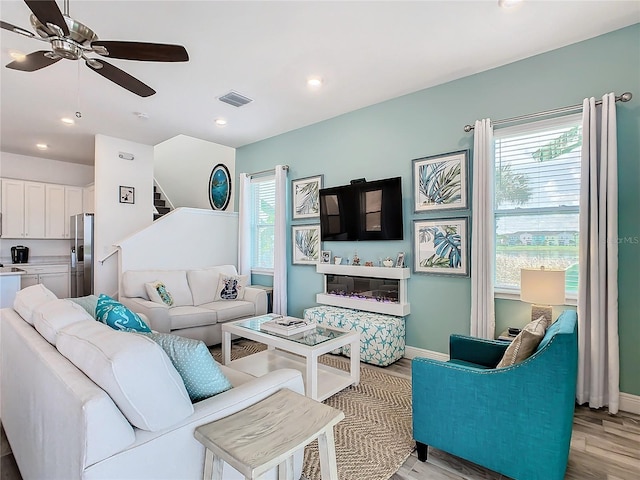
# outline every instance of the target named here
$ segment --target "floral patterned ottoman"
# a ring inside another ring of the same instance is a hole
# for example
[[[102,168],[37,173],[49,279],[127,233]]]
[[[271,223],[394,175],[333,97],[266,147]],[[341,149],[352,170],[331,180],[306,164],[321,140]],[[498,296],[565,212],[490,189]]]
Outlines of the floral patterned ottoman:
[[[304,319],[315,321],[319,325],[331,327],[332,326],[349,330],[354,330],[360,333],[360,361],[380,366],[387,366],[404,356],[405,348],[405,322],[404,318],[375,313],[330,306],[319,306],[304,309]],[[348,345],[332,352],[350,356],[350,346]]]

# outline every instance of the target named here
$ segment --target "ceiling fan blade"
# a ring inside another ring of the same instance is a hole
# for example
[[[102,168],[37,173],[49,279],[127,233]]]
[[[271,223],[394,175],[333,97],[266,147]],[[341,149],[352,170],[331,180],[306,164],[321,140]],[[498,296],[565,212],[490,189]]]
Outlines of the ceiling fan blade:
[[[157,93],[153,89],[134,77],[120,69],[102,60],[90,59],[85,62],[89,68],[102,76],[128,90],[142,97],[147,97]],[[98,64],[102,66],[100,68],[96,68]]]
[[[112,58],[143,61],[176,62],[189,61],[189,56],[184,46],[176,45],[139,42],[115,41],[106,41],[98,40],[91,43],[91,47],[102,47],[107,50],[108,54],[101,53],[100,49],[95,50],[98,54]]]
[[[69,35],[69,29],[63,16],[55,1],[56,0],[24,0],[28,7],[39,21],[45,26],[48,24],[53,24],[58,26],[64,33],[64,35]]]
[[[34,34],[29,31],[17,26],[15,26],[6,22],[2,21],[0,21],[0,28],[4,29],[29,37],[34,37]]]
[[[58,62],[62,58],[50,58],[44,55],[52,53],[48,51],[37,51],[30,54],[26,55],[24,59],[20,61],[16,60],[6,65],[6,67],[11,69],[29,72],[33,72]]]

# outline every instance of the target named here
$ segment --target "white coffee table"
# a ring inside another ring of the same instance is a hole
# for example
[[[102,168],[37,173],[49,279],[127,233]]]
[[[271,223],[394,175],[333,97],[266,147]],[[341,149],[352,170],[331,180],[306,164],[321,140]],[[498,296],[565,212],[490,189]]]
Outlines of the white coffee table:
[[[261,376],[271,371],[283,368],[292,368],[301,371],[305,382],[305,393],[307,397],[321,401],[351,385],[358,385],[360,376],[360,342],[358,333],[332,327],[330,328],[319,326],[312,330],[289,336],[280,335],[260,330],[260,324],[272,318],[268,315],[225,323],[222,326],[222,346],[223,364],[232,368],[256,376]],[[231,361],[231,334],[268,345],[267,350]],[[349,372],[318,363],[318,357],[348,344],[352,346]]]

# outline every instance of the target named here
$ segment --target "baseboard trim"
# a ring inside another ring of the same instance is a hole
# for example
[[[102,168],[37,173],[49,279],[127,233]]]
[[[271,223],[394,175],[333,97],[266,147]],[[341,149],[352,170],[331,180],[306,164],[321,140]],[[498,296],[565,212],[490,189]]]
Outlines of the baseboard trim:
[[[640,415],[640,396],[630,394],[622,392],[621,391],[619,401],[619,410],[636,414]]]
[[[410,359],[417,357],[423,357],[443,361],[448,361],[450,355],[439,352],[418,348],[416,347],[407,346],[405,348],[405,353],[404,357]]]

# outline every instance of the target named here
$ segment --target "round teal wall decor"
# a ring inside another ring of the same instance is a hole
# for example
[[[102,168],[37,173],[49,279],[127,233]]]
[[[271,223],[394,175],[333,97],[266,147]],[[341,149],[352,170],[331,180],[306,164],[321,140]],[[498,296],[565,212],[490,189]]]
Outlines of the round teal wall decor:
[[[209,201],[213,210],[225,210],[229,203],[231,195],[231,180],[229,171],[224,164],[217,164],[212,170],[209,181]]]

